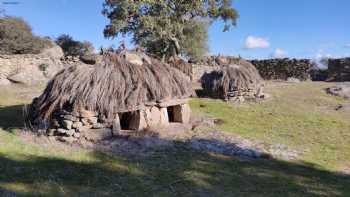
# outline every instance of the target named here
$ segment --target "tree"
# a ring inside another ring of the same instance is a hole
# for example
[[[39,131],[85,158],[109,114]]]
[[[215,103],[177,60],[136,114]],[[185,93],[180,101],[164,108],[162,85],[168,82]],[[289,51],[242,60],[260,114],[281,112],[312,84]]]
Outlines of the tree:
[[[220,19],[225,22],[224,31],[228,31],[231,26],[235,26],[238,15],[237,11],[231,7],[232,0],[140,0],[105,0],[104,7],[102,12],[111,22],[105,27],[104,32],[105,37],[115,37],[120,35],[124,36],[132,33],[133,42],[138,45],[145,48],[149,52],[154,54],[164,59],[168,59],[171,56],[183,55],[188,57],[199,56],[206,52],[207,46],[207,33],[209,24],[213,21]]]
[[[26,23],[23,19],[16,17],[6,16],[4,17],[0,17],[0,54],[35,54],[40,53],[42,49],[49,47],[53,44],[49,39],[43,38],[33,35],[32,30],[28,23]]]
[[[66,34],[62,34],[56,39],[56,43],[61,47],[63,51],[66,56],[82,56],[88,54],[93,53],[94,49],[94,48],[91,42],[85,41],[82,42],[74,40],[71,36]]]

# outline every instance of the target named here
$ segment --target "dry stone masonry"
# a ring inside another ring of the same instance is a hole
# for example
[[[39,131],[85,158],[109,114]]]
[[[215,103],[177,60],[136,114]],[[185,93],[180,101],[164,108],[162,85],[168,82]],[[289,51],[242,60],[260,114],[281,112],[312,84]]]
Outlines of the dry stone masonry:
[[[191,110],[186,100],[180,100],[176,102],[166,103],[161,103],[154,106],[149,106],[139,110],[116,114],[112,123],[105,122],[101,119],[99,114],[89,110],[81,109],[76,112],[70,112],[66,110],[59,111],[54,113],[50,124],[45,126],[49,127],[46,131],[47,135],[52,136],[58,136],[60,140],[71,143],[81,138],[84,138],[89,141],[95,142],[115,136],[128,134],[130,132],[138,131],[150,128],[167,127],[172,122],[177,123],[188,124],[190,121],[190,116]]]
[[[327,81],[339,81],[337,82],[344,81],[350,81],[350,58],[343,58],[341,59],[329,59],[328,62],[328,71],[329,73]]]
[[[311,79],[310,75],[310,71],[314,68],[315,68],[315,64],[310,60],[306,59],[290,59],[286,58],[284,59],[279,59],[257,60],[252,60],[251,62],[258,70],[261,76],[266,80],[286,80],[289,78],[295,78],[303,81]]]

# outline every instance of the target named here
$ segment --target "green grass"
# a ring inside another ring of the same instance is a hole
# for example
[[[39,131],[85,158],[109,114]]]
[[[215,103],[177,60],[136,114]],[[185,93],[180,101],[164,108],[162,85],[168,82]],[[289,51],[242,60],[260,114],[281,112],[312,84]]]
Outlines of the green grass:
[[[315,164],[322,168],[330,170],[339,170],[350,166],[350,115],[333,109],[345,101],[339,98],[327,95],[323,89],[331,85],[323,83],[302,83],[300,84],[272,84],[268,91],[273,95],[273,99],[262,103],[245,104],[240,106],[234,106],[223,101],[204,99],[194,99],[190,102],[193,111],[215,118],[223,119],[225,123],[215,127],[221,130],[238,134],[248,138],[256,139],[260,139],[270,143],[282,143],[300,151],[306,151],[302,158],[305,161]]]
[[[8,91],[12,98],[5,101],[0,98],[0,105],[7,110],[0,110],[0,125],[10,125],[6,122],[12,117],[18,121],[6,129],[0,129],[0,194],[14,192],[19,196],[277,196],[350,196],[350,176],[336,173],[330,170],[321,169],[313,165],[318,162],[289,162],[277,160],[245,160],[220,156],[207,153],[200,153],[189,149],[179,142],[174,149],[160,151],[151,156],[140,158],[120,156],[108,156],[97,151],[61,145],[40,144],[35,141],[19,135],[15,128],[20,124],[20,114],[18,110],[11,109],[11,105],[15,106],[29,102],[28,99],[18,98],[19,91],[14,94]],[[235,126],[223,125],[226,129],[234,131],[246,136],[255,137],[266,139],[263,135],[247,135],[249,127],[241,125]],[[203,100],[192,100],[193,109],[202,111],[211,106],[211,102]],[[225,110],[225,117],[232,116],[227,109],[236,110],[220,102],[212,102],[221,110]],[[248,113],[250,106],[239,109],[240,113]],[[203,102],[208,106],[205,108],[196,108],[199,102]],[[211,115],[221,117],[219,112],[214,110]],[[275,141],[283,140],[283,136],[278,136]],[[236,131],[235,128],[246,129],[242,131]],[[340,121],[342,116],[338,116],[336,120]],[[9,133],[10,127],[15,132]],[[266,103],[262,105],[270,105]]]
[[[232,158],[227,158],[188,150],[178,145],[178,149],[159,152],[148,158],[136,158],[110,157],[97,152],[78,149],[66,150],[47,148],[23,141],[13,134],[0,131],[0,189],[15,191],[18,195],[29,196],[277,196],[350,196],[350,177],[343,175],[338,175],[334,173],[317,169],[307,164],[286,162],[276,160],[242,161]]]

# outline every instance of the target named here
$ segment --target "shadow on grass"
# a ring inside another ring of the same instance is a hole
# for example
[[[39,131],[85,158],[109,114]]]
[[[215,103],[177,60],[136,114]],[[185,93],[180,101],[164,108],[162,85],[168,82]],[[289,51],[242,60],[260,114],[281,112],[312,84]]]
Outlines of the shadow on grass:
[[[10,129],[15,129],[22,128],[24,127],[24,123],[23,112],[24,105],[15,105],[13,106],[0,106],[0,128],[2,128],[8,131],[12,130]]]
[[[21,160],[10,158],[0,154],[0,192],[12,194],[15,192],[17,196],[279,196],[350,196],[350,179],[349,175],[343,175],[317,169],[311,165],[307,164],[294,163],[270,159],[266,160],[245,160],[220,156],[207,153],[199,153],[177,143],[175,149],[159,151],[151,156],[143,158],[111,157],[97,152],[93,152],[90,159],[84,162],[68,160],[57,158],[41,157],[29,155],[23,155]]]

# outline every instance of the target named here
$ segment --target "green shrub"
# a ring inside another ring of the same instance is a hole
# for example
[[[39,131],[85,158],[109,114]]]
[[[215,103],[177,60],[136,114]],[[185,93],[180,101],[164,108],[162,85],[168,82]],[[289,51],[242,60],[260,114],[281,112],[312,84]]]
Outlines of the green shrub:
[[[51,46],[51,42],[48,38],[43,38],[33,35],[31,27],[21,18],[9,16],[0,17],[0,54],[36,54],[41,52],[41,50],[50,46]]]
[[[93,45],[90,42],[86,41],[81,42],[79,41],[74,40],[72,37],[66,34],[63,34],[56,39],[56,43],[61,47],[66,57],[67,56],[84,56],[84,55],[93,53],[94,49]]]

